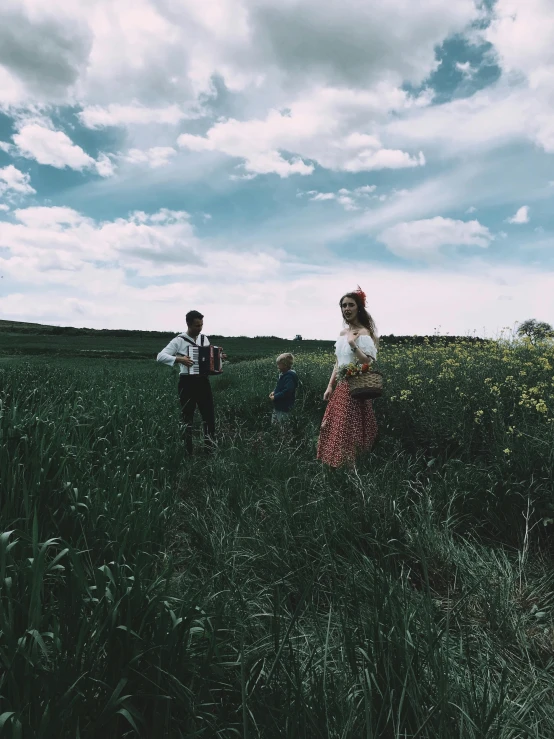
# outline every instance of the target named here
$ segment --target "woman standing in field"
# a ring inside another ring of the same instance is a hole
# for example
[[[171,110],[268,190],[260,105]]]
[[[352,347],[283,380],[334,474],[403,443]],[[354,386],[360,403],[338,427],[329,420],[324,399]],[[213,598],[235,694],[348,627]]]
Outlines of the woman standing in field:
[[[371,400],[356,400],[351,397],[347,380],[340,381],[334,390],[339,368],[350,363],[368,364],[376,359],[378,340],[375,324],[366,309],[366,296],[359,286],[356,291],[345,294],[339,302],[346,327],[341,333],[335,345],[336,361],[329,383],[324,395],[324,400],[329,402],[322,422],[316,458],[333,467],[337,467],[346,462],[353,463],[358,452],[371,449],[377,434],[377,425]]]

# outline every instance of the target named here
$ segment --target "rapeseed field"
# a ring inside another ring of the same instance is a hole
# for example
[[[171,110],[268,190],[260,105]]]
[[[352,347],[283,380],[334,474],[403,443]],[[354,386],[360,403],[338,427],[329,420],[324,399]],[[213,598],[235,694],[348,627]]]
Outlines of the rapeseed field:
[[[315,448],[333,356],[327,352],[299,353],[295,366],[301,381],[295,413],[286,433],[271,428],[269,394],[275,383],[274,357],[232,364],[213,382],[219,433],[217,454],[185,459],[181,442],[175,373],[146,360],[14,359],[0,365],[0,738],[186,737],[319,737],[389,739],[546,739],[554,736],[554,576],[551,545],[554,528],[554,345],[501,341],[384,345],[378,360],[387,382],[384,397],[375,402],[380,431],[376,448],[353,469],[326,471],[315,460]]]

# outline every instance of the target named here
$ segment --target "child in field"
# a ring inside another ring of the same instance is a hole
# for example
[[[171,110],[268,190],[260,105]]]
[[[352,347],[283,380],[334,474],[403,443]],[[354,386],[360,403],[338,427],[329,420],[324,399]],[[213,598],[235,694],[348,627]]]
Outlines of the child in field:
[[[296,373],[292,368],[294,360],[293,354],[285,353],[279,356],[276,361],[277,367],[280,373],[277,384],[273,392],[268,396],[274,405],[272,417],[272,423],[277,424],[281,424],[287,420],[295,402],[298,383],[298,377]]]

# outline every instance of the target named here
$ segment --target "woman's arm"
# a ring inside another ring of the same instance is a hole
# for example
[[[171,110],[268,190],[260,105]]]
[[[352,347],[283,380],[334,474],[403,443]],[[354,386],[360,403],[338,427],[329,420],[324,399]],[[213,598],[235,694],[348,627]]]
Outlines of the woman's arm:
[[[356,344],[350,346],[353,350],[356,358],[363,364],[370,363],[373,361],[373,357],[365,354]]]
[[[336,382],[336,377],[338,369],[338,361],[334,365],[333,371],[326,390],[324,394],[324,400],[328,400],[332,394],[334,386]]]
[[[372,338],[367,334],[358,334],[358,332],[349,332],[348,337],[348,343],[353,352],[356,359],[363,364],[367,363],[368,364],[374,361],[375,359],[374,353],[377,353]],[[357,344],[358,339],[365,340],[367,336],[367,341],[363,343],[369,344],[371,348],[367,354],[369,346],[366,346],[365,353]],[[373,353],[371,353],[372,349]]]

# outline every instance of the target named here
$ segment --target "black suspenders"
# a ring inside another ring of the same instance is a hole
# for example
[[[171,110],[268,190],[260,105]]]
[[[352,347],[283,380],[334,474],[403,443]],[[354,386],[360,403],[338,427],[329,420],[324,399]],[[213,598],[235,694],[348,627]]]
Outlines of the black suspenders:
[[[181,334],[180,337],[181,338],[189,343],[194,346],[198,346],[199,345],[187,336]],[[201,336],[201,346],[204,346],[205,337],[202,333]]]

